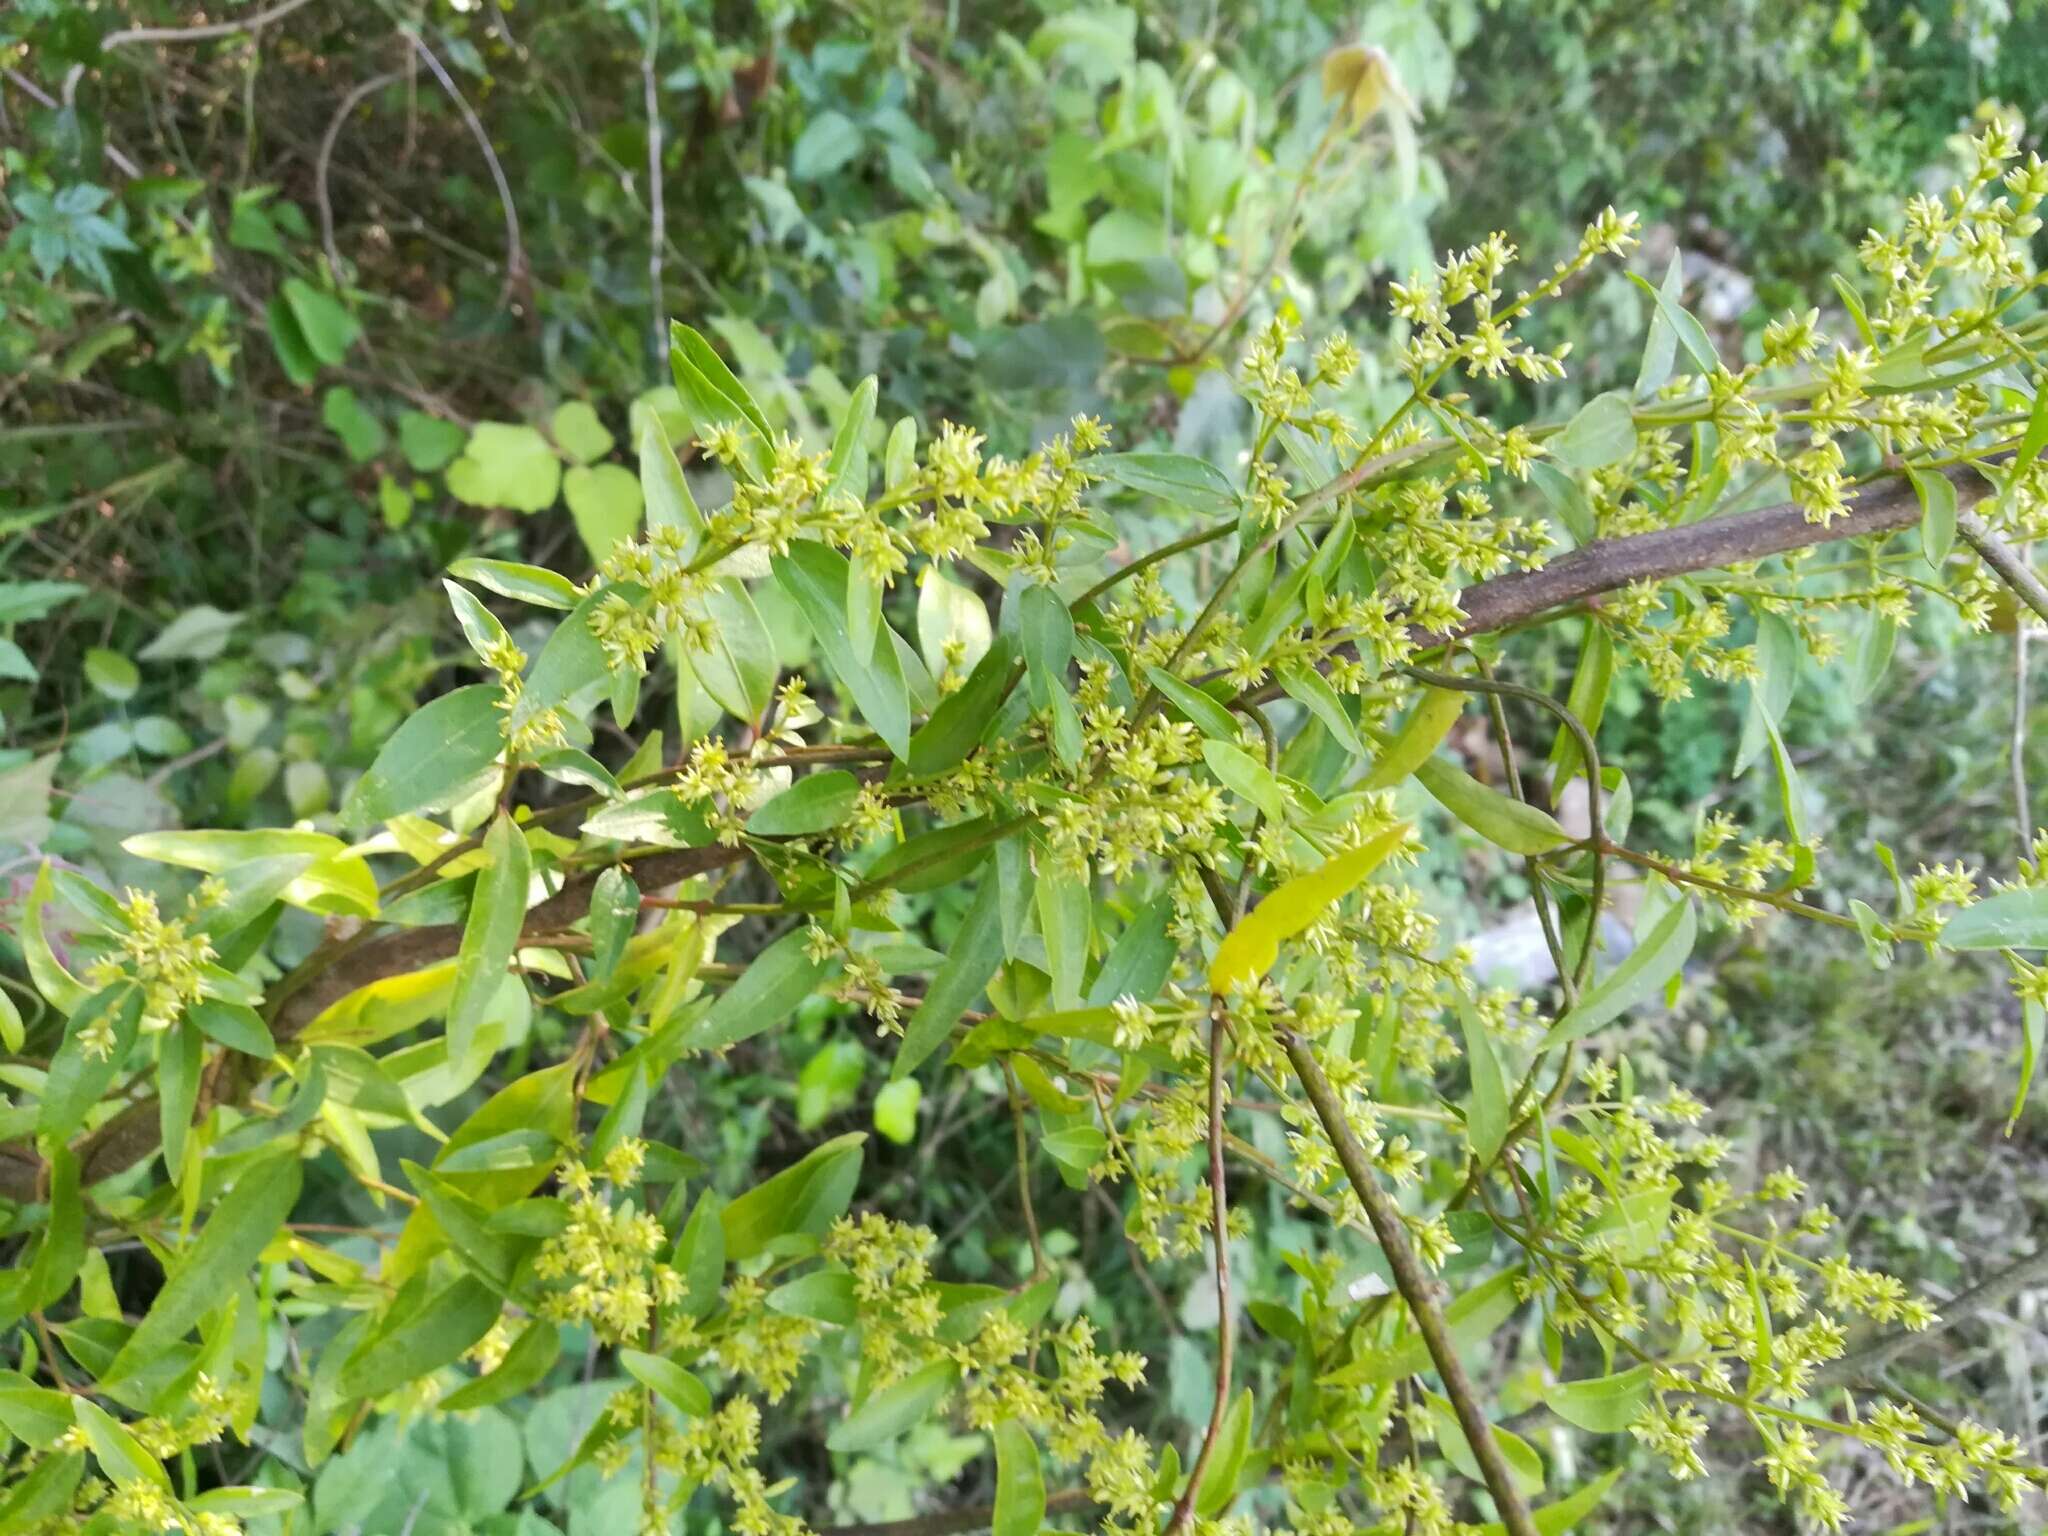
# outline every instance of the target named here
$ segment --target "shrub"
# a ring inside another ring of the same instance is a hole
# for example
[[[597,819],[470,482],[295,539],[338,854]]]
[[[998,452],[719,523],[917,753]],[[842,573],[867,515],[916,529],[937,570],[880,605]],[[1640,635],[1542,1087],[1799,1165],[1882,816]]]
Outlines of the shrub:
[[[961,425],[878,420],[874,379],[850,391],[827,452],[807,453],[694,328],[672,329],[675,407],[636,418],[638,513],[586,583],[541,565],[466,555],[445,586],[468,652],[345,789],[339,829],[144,831],[125,852],[188,876],[176,893],[105,889],[54,861],[38,872],[20,926],[30,1007],[0,1006],[10,1089],[0,1179],[23,1250],[2,1299],[18,1368],[0,1382],[0,1423],[15,1437],[0,1514],[8,1529],[538,1528],[542,1509],[669,1530],[694,1499],[743,1532],[799,1531],[825,1512],[812,1482],[827,1459],[884,1455],[947,1422],[987,1435],[993,1498],[904,1527],[1027,1536],[1069,1510],[1173,1536],[1255,1520],[1299,1531],[1562,1531],[1593,1512],[1621,1472],[1568,1478],[1503,1417],[1639,1442],[1687,1479],[1713,1426],[1744,1424],[1764,1478],[1803,1522],[1843,1524],[1830,1447],[1865,1446],[1905,1482],[2010,1510],[2047,1478],[2011,1434],[1936,1415],[1887,1384],[1884,1361],[1940,1321],[1929,1304],[1829,1244],[1830,1215],[1785,1168],[1738,1188],[1685,1089],[1641,1093],[1613,1026],[1678,985],[1702,927],[1778,914],[1855,931],[1880,965],[1901,945],[2000,953],[2025,1013],[2016,1115],[2042,1039],[2048,843],[1985,896],[1961,866],[1897,873],[1895,906],[1831,905],[1781,722],[1795,669],[1837,656],[1875,681],[1918,602],[1985,625],[2003,588],[2048,618],[2048,595],[2011,547],[2042,533],[2048,407],[2032,388],[2042,329],[2027,255],[2048,173],[2001,120],[1980,134],[1968,177],[1862,247],[1868,291],[1829,337],[1811,309],[1772,324],[1759,361],[1732,366],[1670,294],[1656,291],[1639,380],[1548,426],[1500,426],[1472,392],[1564,374],[1516,326],[1633,241],[1633,219],[1603,211],[1556,270],[1524,280],[1500,235],[1395,288],[1397,406],[1362,418],[1344,393],[1362,353],[1342,332],[1265,323],[1231,376],[1256,428],[1242,464],[1119,448],[1088,414],[1018,458]],[[1628,675],[1667,700],[1703,679],[1750,684],[1750,756],[1776,770],[1782,836],[1708,817],[1688,851],[1632,847],[1628,765],[1602,761],[1597,733],[1608,692]],[[1189,1339],[1105,1338],[1060,1286],[1034,1169],[1113,1207],[1135,1269],[1206,1264],[1214,1312]],[[722,1176],[756,1054],[823,1014],[833,1033],[798,1085],[799,1125],[845,1114],[837,1047],[872,1028],[891,1062],[862,1130],[812,1137],[747,1188]],[[1556,968],[1554,1000],[1497,990],[1439,930],[1414,871],[1462,854],[1521,868]],[[1013,1125],[1015,1156],[948,1236],[893,1216],[873,1164],[945,1134],[922,1111],[937,1086]],[[1163,1357],[1202,1348],[1203,1432],[1186,1448],[1140,1432]],[[1563,624],[1578,648],[1564,700],[1513,679],[1526,637]],[[1491,715],[1501,789],[1437,752],[1472,705]],[[1346,123],[1386,82],[1360,49],[1325,71]],[[1598,917],[1625,873],[1644,881],[1632,948],[1606,950]],[[1514,753],[1505,700],[1557,721],[1543,767]],[[708,508],[681,469],[673,420],[731,480]],[[666,1096],[696,1088],[724,1120],[664,1141]],[[533,1406],[520,1436],[500,1408],[576,1371],[595,1391]],[[931,1482],[953,1481],[970,1456],[940,1437],[913,1454]],[[1232,1262],[1257,1225],[1287,1274]],[[238,1474],[211,1450],[234,1440],[262,1453]],[[411,1453],[449,1470],[412,1495]],[[1136,549],[1163,513],[1185,532]]]

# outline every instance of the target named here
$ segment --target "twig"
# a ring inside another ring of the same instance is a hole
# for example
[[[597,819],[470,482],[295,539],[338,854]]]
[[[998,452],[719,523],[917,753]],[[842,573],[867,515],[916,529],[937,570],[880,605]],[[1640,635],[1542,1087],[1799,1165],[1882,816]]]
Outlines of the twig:
[[[1959,1325],[1973,1314],[1999,1308],[2037,1282],[2048,1282],[2048,1248],[1991,1275],[1944,1304],[1941,1317],[1928,1328],[1915,1332],[1899,1328],[1819,1368],[1813,1380],[1816,1387],[1872,1378],[1897,1357]]]
[[[2048,621],[2048,590],[2021,556],[2003,542],[1973,510],[1960,508],[1957,515],[1957,531],[1995,572],[2013,593],[2044,621]]]
[[[405,71],[393,70],[376,76],[354,87],[343,99],[332,116],[321,139],[315,159],[315,195],[319,213],[323,245],[330,274],[337,287],[345,283],[335,237],[334,216],[328,189],[330,164],[335,144],[349,114],[366,98],[403,77]]]
[[[474,139],[486,160],[502,206],[506,229],[505,279],[500,294],[501,303],[509,299],[525,275],[527,268],[517,212],[507,177],[482,123],[446,69],[417,33],[407,29],[400,29],[456,105]]]
[[[120,30],[106,34],[99,42],[103,51],[138,43],[151,42],[184,44],[255,32],[305,6],[311,0],[282,0],[269,10],[231,20],[185,28],[141,27]]]
[[[1228,1415],[1233,1371],[1234,1335],[1228,1259],[1228,1212],[1224,1157],[1224,1058],[1227,1017],[1221,997],[1213,997],[1210,1012],[1208,1104],[1208,1138],[1212,1236],[1218,1311],[1218,1352],[1211,1415],[1199,1451],[1165,1529],[1165,1536],[1181,1536],[1194,1517],[1195,1502]]]
[[[1538,1528],[1502,1454],[1476,1390],[1458,1354],[1436,1298],[1436,1286],[1409,1243],[1402,1214],[1378,1180],[1377,1173],[1354,1134],[1344,1110],[1307,1041],[1289,1031],[1280,1036],[1288,1057],[1367,1215],[1402,1296],[1442,1380],[1508,1536],[1538,1536]]]
[[[2019,858],[2028,857],[2035,825],[2031,816],[2025,761],[2028,714],[2028,652],[2029,632],[2027,622],[2023,618],[2014,625],[2014,692],[2012,725],[2010,743],[2010,766],[2018,840]]]
[[[650,235],[648,260],[654,348],[657,357],[665,351],[666,320],[663,293],[663,271],[666,239],[663,174],[663,134],[659,106],[659,87],[656,70],[660,19],[658,0],[648,0],[648,34],[641,64],[644,106],[647,121]]]
[[[59,106],[58,100],[43,90],[32,80],[15,69],[10,68],[4,71],[7,80],[46,109],[56,110]],[[125,175],[131,178],[141,178],[142,172],[137,163],[110,142],[103,145],[103,156]]]
[[[1032,1279],[1034,1283],[1050,1272],[1033,1203],[1031,1188],[1031,1147],[1027,1131],[1020,1089],[1014,1068],[1006,1056],[1003,1062],[1009,1105],[1014,1125],[1020,1205],[1033,1258]]]

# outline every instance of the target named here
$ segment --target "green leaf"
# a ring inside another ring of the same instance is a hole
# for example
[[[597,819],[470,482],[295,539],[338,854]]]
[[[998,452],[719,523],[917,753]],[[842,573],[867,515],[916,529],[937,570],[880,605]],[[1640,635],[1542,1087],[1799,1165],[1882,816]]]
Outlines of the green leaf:
[[[1243,750],[1222,741],[1208,740],[1202,743],[1202,758],[1209,770],[1232,794],[1254,806],[1272,821],[1285,822],[1289,817],[1290,805],[1285,789],[1265,764]]]
[[[1490,1165],[1501,1149],[1508,1128],[1509,1104],[1502,1071],[1490,1038],[1475,1009],[1468,1005],[1459,1008],[1472,1091],[1466,1118],[1466,1130],[1472,1153],[1482,1167]]]
[[[1075,630],[1071,612],[1048,585],[1029,584],[1016,596],[1019,605],[1018,628],[1022,652],[1033,684],[1034,695],[1043,706],[1053,691],[1065,692],[1065,672],[1072,658]]]
[[[916,1078],[904,1078],[888,1082],[877,1094],[873,1104],[872,1119],[877,1132],[896,1145],[910,1145],[915,1139],[922,1088]]]
[[[456,457],[467,441],[467,432],[459,423],[440,419],[416,410],[406,410],[397,418],[400,450],[408,465],[417,472],[428,473],[440,470]]]
[[[1158,898],[1137,913],[1118,936],[1090,988],[1086,1000],[1092,1006],[1106,1006],[1127,995],[1140,1003],[1152,1002],[1167,980],[1177,948],[1167,932],[1172,916],[1171,896]]]
[[[207,998],[193,1004],[186,1010],[185,1019],[208,1037],[232,1049],[266,1061],[277,1052],[270,1030],[256,1011],[245,1005],[216,998]]]
[[[701,334],[692,328],[679,322],[671,322],[672,363],[679,354],[692,370],[722,398],[744,423],[754,431],[763,445],[774,439],[768,421],[751,395]],[[700,421],[697,425],[700,429],[706,424]]]
[[[1081,1003],[1081,985],[1092,927],[1092,893],[1089,882],[1062,866],[1052,865],[1042,870],[1035,891],[1040,930],[1044,940],[1056,1009],[1076,1009]]]
[[[958,1368],[949,1360],[936,1360],[869,1397],[827,1435],[827,1446],[831,1451],[846,1454],[871,1450],[893,1440],[923,1420],[945,1397],[957,1382]]]
[[[503,749],[501,691],[495,684],[476,684],[443,695],[405,717],[383,745],[370,769],[357,781],[342,809],[343,822],[354,829],[370,828],[403,815],[441,811],[471,794],[477,780],[490,769]]]
[[[301,336],[312,355],[323,365],[334,366],[342,361],[361,333],[360,325],[338,300],[299,279],[288,279],[283,285],[283,295]]]
[[[125,979],[93,995],[71,1018],[45,1079],[36,1127],[40,1135],[59,1140],[68,1139],[108,1090],[135,1041],[143,1001],[141,987]],[[81,1036],[104,1022],[111,1030],[111,1046],[104,1055],[81,1044]]]
[[[78,1159],[68,1147],[59,1142],[52,1145],[49,1164],[48,1216],[32,1259],[0,1276],[0,1321],[9,1323],[24,1315],[49,1308],[67,1293],[85,1258],[84,1216]],[[0,1403],[0,1423],[7,1423],[5,1405]]]
[[[563,475],[562,494],[591,560],[601,565],[619,544],[631,541],[638,531],[643,507],[641,484],[633,472],[617,464],[574,465]]]
[[[1592,1033],[1637,1004],[1661,993],[1691,954],[1698,927],[1690,900],[1680,895],[1666,909],[1623,961],[1580,996],[1577,1006],[1558,1019],[1542,1045],[1547,1050]]]
[[[860,795],[861,783],[853,774],[844,770],[828,770],[807,775],[757,808],[747,819],[748,832],[761,836],[804,836],[828,831],[844,823]]]
[[[981,657],[962,686],[943,697],[926,722],[908,741],[907,767],[918,778],[940,773],[958,765],[977,747],[1004,700],[1012,665],[1009,645],[999,640]]]
[[[562,466],[552,446],[538,430],[525,424],[484,421],[474,427],[462,453],[446,470],[447,489],[458,500],[468,505],[498,507],[529,514],[552,507],[560,487]]]
[[[1466,695],[1454,689],[1425,688],[1398,732],[1382,743],[1380,755],[1359,786],[1366,789],[1388,788],[1403,781],[1431,758],[1463,711]]]
[[[2031,949],[2048,948],[2048,887],[2021,887],[1993,894],[1956,913],[1945,922],[1936,941],[1943,947],[1953,950]]]
[[[917,424],[912,417],[902,417],[894,424],[887,440],[884,453],[884,489],[894,490],[903,484],[915,469],[916,459]]]
[[[1038,1450],[1029,1430],[1016,1420],[1004,1420],[994,1425],[993,1434],[997,1464],[996,1489],[991,1536],[1037,1536],[1046,1514],[1046,1494]]]
[[[2020,447],[2015,457],[2011,473],[2016,477],[2024,472],[2048,445],[2048,389],[2043,389],[2037,380],[2036,392]]]
[[[640,484],[648,529],[670,529],[684,534],[682,553],[686,558],[694,554],[703,540],[703,518],[686,479],[668,433],[658,413],[648,411],[642,417],[638,446]]]
[[[1956,537],[1958,502],[1956,487],[1946,474],[1936,471],[1909,470],[1909,476],[1922,507],[1921,532],[1923,552],[1929,563],[1938,569],[1948,559]]]
[[[1344,707],[1341,697],[1321,673],[1307,666],[1283,666],[1278,673],[1284,691],[1308,710],[1349,753],[1362,754],[1365,749],[1356,727]]]
[[[859,659],[851,637],[844,602],[848,564],[845,557],[812,539],[793,539],[786,554],[773,557],[772,568],[777,581],[799,607],[817,639],[820,656],[851,699],[860,716],[898,757],[907,755],[909,743],[910,708],[908,691],[890,632],[882,633],[867,660]]]
[[[905,1078],[938,1049],[987,986],[1005,956],[1001,916],[1000,881],[985,877],[946,951],[947,959],[932,978],[924,997],[907,1023],[891,1072],[892,1081]]]
[[[1444,1310],[1444,1320],[1452,1342],[1461,1352],[1488,1338],[1520,1305],[1514,1290],[1520,1271],[1508,1270],[1492,1276],[1455,1298]],[[1325,1382],[1354,1387],[1367,1387],[1402,1379],[1433,1368],[1428,1346],[1420,1334],[1413,1334],[1392,1349],[1372,1351],[1363,1358],[1326,1376]]]
[[[24,960],[36,992],[58,1012],[67,1017],[74,1015],[96,994],[71,975],[57,958],[46,936],[43,912],[51,897],[53,885],[52,865],[46,860],[40,865],[24,904],[21,935]]]
[[[778,939],[750,962],[747,968],[685,1037],[686,1049],[717,1051],[783,1023],[817,988],[832,968],[832,962],[813,959],[809,948],[809,929],[800,926]]]
[[[1097,1125],[1077,1124],[1048,1132],[1040,1138],[1040,1147],[1052,1160],[1070,1173],[1085,1176],[1106,1154],[1109,1145],[1107,1135]]]
[[[1562,1536],[1597,1507],[1622,1474],[1622,1468],[1615,1468],[1566,1498],[1531,1512],[1533,1522],[1540,1536]],[[1476,1527],[1480,1536],[1506,1536],[1506,1527],[1498,1522]]]
[[[441,1412],[458,1413],[501,1403],[524,1394],[540,1383],[560,1354],[560,1337],[555,1323],[536,1318],[521,1332],[494,1370],[447,1395],[437,1406]]]
[[[580,595],[574,583],[552,570],[522,563],[466,557],[449,566],[450,574],[462,580],[472,581],[502,596],[535,605],[566,611],[577,606]]]
[[[557,448],[577,465],[589,465],[609,452],[615,441],[612,433],[603,425],[595,410],[587,401],[567,401],[556,409],[550,421],[550,430]]]
[[[73,1398],[75,1421],[84,1434],[103,1474],[111,1481],[118,1483],[146,1483],[167,1495],[172,1491],[169,1478],[162,1465],[126,1428],[86,1396]]]
[[[1208,738],[1227,743],[1236,743],[1241,737],[1240,723],[1237,718],[1209,693],[1157,667],[1147,666],[1144,672],[1152,687],[1158,690],[1178,712],[1194,724]]]
[[[778,1287],[764,1297],[764,1306],[781,1315],[807,1318],[837,1327],[853,1326],[859,1319],[859,1306],[854,1276],[843,1270],[816,1270]]]
[[[1197,1513],[1205,1518],[1216,1518],[1227,1509],[1237,1493],[1248,1449],[1254,1409],[1252,1391],[1246,1388],[1232,1404],[1225,1417],[1216,1450],[1198,1486],[1195,1507]]]
[[[121,702],[133,697],[140,687],[140,673],[134,662],[119,653],[102,648],[89,648],[83,656],[83,671],[88,682],[101,694],[111,700]]]
[[[29,1378],[14,1370],[0,1370],[0,1427],[30,1447],[43,1451],[75,1424],[72,1395],[34,1385]]]
[[[1415,774],[1419,782],[1446,810],[1489,842],[1509,852],[1529,856],[1564,846],[1573,840],[1568,832],[1547,812],[1482,785],[1463,770],[1434,755],[1417,766]]]
[[[1711,375],[1719,369],[1719,358],[1702,324],[1682,306],[1682,258],[1675,252],[1661,285],[1655,288],[1639,274],[1629,272],[1630,279],[1652,299],[1655,310],[1650,341],[1646,346],[1643,371],[1638,377],[1635,394],[1654,393],[1669,377],[1676,344],[1682,345],[1698,374]],[[1660,330],[1665,337],[1662,375],[1651,380],[1651,349],[1657,346]]]
[[[624,866],[614,866],[602,871],[594,885],[589,913],[589,928],[593,946],[589,969],[591,979],[601,981],[613,973],[636,927],[641,912],[641,892]]]
[[[837,429],[826,469],[827,481],[823,499],[828,499],[836,493],[845,492],[865,501],[867,489],[867,458],[865,445],[868,431],[873,421],[878,394],[878,380],[873,374],[861,380],[852,393]]]
[[[1437,1441],[1445,1456],[1460,1473],[1475,1483],[1484,1483],[1484,1476],[1453,1404],[1447,1399],[1432,1392],[1425,1392],[1424,1399],[1431,1409]],[[1495,1425],[1491,1432],[1517,1488],[1526,1496],[1540,1492],[1546,1483],[1541,1456],[1525,1440]]]
[[[137,653],[140,660],[148,662],[183,659],[212,660],[224,651],[232,631],[243,621],[243,615],[224,612],[210,605],[200,604],[183,610]]]
[[[1218,517],[1235,516],[1241,508],[1240,497],[1228,477],[1208,462],[1188,455],[1166,452],[1138,452],[1098,455],[1082,462],[1086,471],[1144,495],[1156,497],[1192,511]]]
[[[708,1188],[702,1191],[675,1245],[672,1263],[684,1276],[687,1285],[682,1309],[689,1315],[700,1318],[717,1306],[726,1258],[724,1217],[725,1203],[716,1192]]]
[[[283,1151],[243,1167],[232,1189],[215,1208],[198,1237],[181,1256],[144,1317],[103,1374],[103,1381],[112,1382],[138,1375],[156,1361],[237,1286],[293,1210],[301,1185],[301,1164],[295,1146],[281,1143]]]
[[[345,1398],[376,1398],[458,1360],[497,1323],[502,1305],[499,1297],[485,1282],[465,1272],[422,1301],[417,1281],[399,1294],[386,1313],[382,1327],[347,1361],[338,1384]]]
[[[706,1419],[712,1412],[711,1394],[699,1378],[673,1360],[627,1347],[620,1351],[620,1361],[631,1375],[687,1416]]]
[[[862,1166],[865,1133],[854,1132],[823,1143],[797,1163],[781,1171],[725,1205],[716,1218],[725,1238],[719,1263],[742,1262],[759,1254],[779,1237],[795,1233],[818,1236],[849,1206]],[[692,1292],[696,1295],[696,1275],[691,1273]]]
[[[1636,432],[1626,392],[1612,390],[1589,401],[1560,434],[1549,441],[1550,456],[1567,467],[1584,472],[1606,468],[1627,458],[1636,446]]]
[[[377,914],[377,883],[364,858],[332,835],[298,830],[267,829],[261,830],[202,830],[144,833],[124,839],[122,848],[137,857],[222,876],[253,861],[300,855],[309,855],[314,861],[280,893],[286,903],[319,913],[369,917]]]
[[[345,386],[338,385],[329,388],[322,398],[322,420],[339,438],[350,460],[358,464],[366,463],[382,453],[388,441],[384,425],[365,408],[353,390]]]
[[[1554,1413],[1575,1426],[1593,1433],[1620,1433],[1634,1421],[1649,1398],[1655,1368],[1642,1365],[1624,1372],[1599,1378],[1551,1385],[1544,1390],[1544,1400]]]
[[[446,1033],[449,1058],[458,1061],[467,1058],[474,1033],[506,976],[524,924],[531,875],[530,858],[525,838],[509,814],[500,810],[482,845],[488,864],[478,875],[458,953],[453,988],[448,1004]]]
[[[2014,1099],[2008,1118],[2006,1134],[2011,1135],[2027,1100],[2032,1079],[2037,1069],[2044,1045],[2048,1043],[2048,1011],[2039,1003],[2030,999],[2023,1002],[2021,1057]]]
[[[859,127],[844,113],[829,108],[808,121],[791,152],[789,170],[791,177],[800,182],[820,181],[845,167],[862,149],[863,135]]]

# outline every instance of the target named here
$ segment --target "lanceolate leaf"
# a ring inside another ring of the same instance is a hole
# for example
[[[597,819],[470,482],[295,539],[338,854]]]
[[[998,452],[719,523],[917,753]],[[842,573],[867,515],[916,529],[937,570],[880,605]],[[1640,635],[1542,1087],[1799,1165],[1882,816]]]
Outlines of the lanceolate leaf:
[[[1531,855],[1562,847],[1573,839],[1548,813],[1489,788],[1444,759],[1432,756],[1415,769],[1417,779],[1441,805],[1486,840],[1512,854]]]
[[[1376,835],[1357,848],[1338,855],[1309,873],[1286,882],[1265,897],[1223,940],[1210,964],[1210,989],[1219,994],[1228,994],[1262,977],[1277,959],[1280,944],[1317,921],[1340,899],[1368,877],[1382,861],[1401,847],[1410,830],[1405,822]]]
[[[342,815],[352,827],[366,828],[403,814],[444,809],[469,788],[479,775],[489,769],[503,748],[499,688],[482,683],[447,693],[406,718],[383,746],[376,759],[351,792]]]
[[[933,977],[924,998],[907,1023],[890,1076],[899,1080],[913,1071],[943,1043],[966,1010],[974,1004],[1004,959],[999,882],[986,877],[947,949],[947,959]]]
[[[938,1360],[927,1365],[871,1396],[828,1434],[827,1445],[832,1451],[844,1454],[870,1450],[890,1442],[923,1420],[954,1387],[959,1369],[949,1360]]]
[[[996,1496],[990,1536],[1036,1536],[1046,1514],[1046,1494],[1037,1447],[1028,1430],[1015,1420],[1004,1420],[996,1425],[993,1434],[997,1463]]]
[[[141,1373],[221,1301],[244,1275],[290,1215],[301,1187],[301,1165],[295,1148],[285,1144],[281,1152],[244,1167],[233,1188],[214,1209],[195,1242],[181,1255],[149,1310],[102,1376],[109,1383]]]
[[[729,1046],[782,1023],[814,991],[831,969],[827,962],[811,957],[809,930],[799,927],[776,941],[754,959],[686,1038],[687,1049],[714,1050]]]
[[[1660,993],[1690,955],[1698,928],[1690,900],[1681,895],[1661,914],[1648,933],[1640,937],[1636,948],[1611,972],[1580,996],[1577,1006],[1557,1020],[1544,1043],[1546,1049],[1584,1037],[1608,1023],[1632,1007]]]
[[[453,992],[448,1004],[447,1027],[448,1051],[453,1060],[466,1058],[473,1034],[505,978],[524,923],[530,876],[530,859],[524,837],[510,816],[501,811],[484,841],[483,852],[490,862],[478,876],[459,951]]]
[[[2048,887],[2029,886],[1993,894],[1960,911],[1943,925],[1938,942],[1947,949],[1964,950],[2048,948]]]

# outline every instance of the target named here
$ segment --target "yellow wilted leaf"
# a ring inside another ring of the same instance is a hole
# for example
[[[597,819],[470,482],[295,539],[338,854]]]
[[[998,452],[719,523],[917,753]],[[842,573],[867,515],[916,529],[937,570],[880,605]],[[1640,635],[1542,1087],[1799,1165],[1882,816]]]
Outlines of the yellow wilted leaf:
[[[1310,926],[1403,844],[1411,829],[1409,823],[1401,823],[1377,835],[1358,848],[1335,856],[1317,868],[1276,888],[1224,938],[1211,962],[1209,977],[1211,990],[1221,995],[1240,989],[1261,977],[1277,960],[1280,943]]]
[[[1325,100],[1340,102],[1350,129],[1360,128],[1383,107],[1412,121],[1420,117],[1388,54],[1377,45],[1351,44],[1334,49],[1323,61],[1322,77]]]
[[[299,1036],[306,1043],[370,1045],[417,1025],[443,1011],[453,987],[456,962],[452,959],[427,968],[381,979],[345,995],[322,1011]]]

